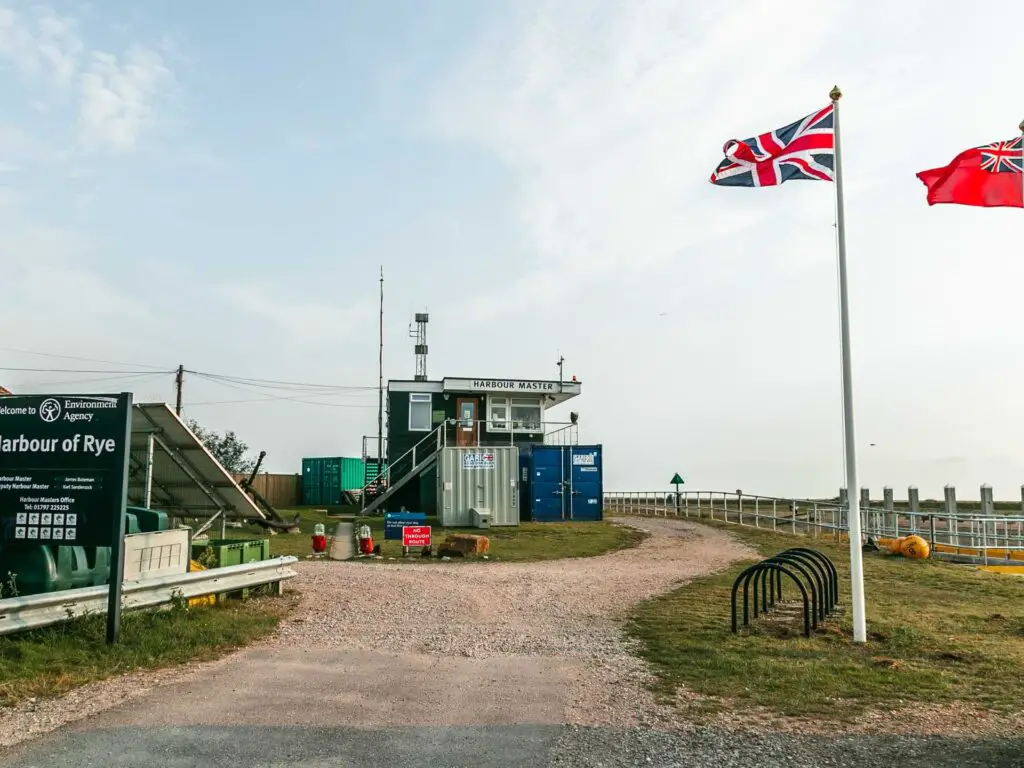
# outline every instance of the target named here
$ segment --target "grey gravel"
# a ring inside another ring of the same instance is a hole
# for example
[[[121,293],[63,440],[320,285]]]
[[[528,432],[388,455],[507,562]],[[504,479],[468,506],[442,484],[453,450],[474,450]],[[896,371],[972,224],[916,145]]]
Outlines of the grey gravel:
[[[750,768],[764,766],[783,768],[863,768],[867,766],[899,766],[903,768],[996,768],[1024,766],[1024,739],[964,739],[886,735],[832,737],[767,733],[732,732],[721,729],[696,727],[679,734],[640,729],[617,729],[568,726],[550,754],[548,765],[560,768],[621,768],[639,766],[656,766],[660,768]]]

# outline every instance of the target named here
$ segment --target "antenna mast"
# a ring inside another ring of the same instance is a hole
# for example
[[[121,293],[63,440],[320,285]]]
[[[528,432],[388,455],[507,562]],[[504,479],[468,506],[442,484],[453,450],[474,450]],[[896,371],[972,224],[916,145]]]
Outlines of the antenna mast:
[[[414,349],[415,353],[416,369],[414,379],[416,381],[427,381],[427,358],[428,348],[426,338],[426,330],[429,319],[429,315],[425,312],[421,313],[416,313],[414,317],[416,326],[416,330],[410,329],[410,336],[417,340]]]
[[[384,305],[384,287],[383,266],[380,270],[380,302],[379,325],[379,371],[378,404],[377,469],[377,478],[382,471],[384,459],[383,454],[383,391],[384,387],[383,372],[383,327]]]

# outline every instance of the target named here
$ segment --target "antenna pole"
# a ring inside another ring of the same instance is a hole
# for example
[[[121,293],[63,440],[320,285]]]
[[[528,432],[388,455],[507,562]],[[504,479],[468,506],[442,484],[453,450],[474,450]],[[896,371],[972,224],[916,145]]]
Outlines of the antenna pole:
[[[384,305],[384,287],[383,266],[380,270],[380,302],[379,325],[379,370],[378,403],[377,469],[376,476],[378,479],[383,470],[383,362],[383,327]]]

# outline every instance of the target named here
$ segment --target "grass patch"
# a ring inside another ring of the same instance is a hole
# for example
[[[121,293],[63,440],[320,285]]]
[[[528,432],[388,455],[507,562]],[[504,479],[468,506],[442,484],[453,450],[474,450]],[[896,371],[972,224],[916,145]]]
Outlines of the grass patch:
[[[913,561],[881,553],[865,553],[864,562],[869,643],[852,643],[847,547],[816,540],[718,524],[766,556],[800,544],[817,548],[834,560],[840,577],[842,614],[826,623],[823,631],[806,640],[798,631],[799,611],[793,615],[793,631],[782,638],[759,620],[750,634],[732,635],[729,620],[731,584],[744,566],[739,565],[638,605],[627,630],[642,643],[644,657],[652,663],[659,678],[658,692],[670,698],[681,686],[706,698],[696,708],[767,709],[783,715],[845,719],[872,707],[892,707],[913,702],[942,703],[961,702],[993,711],[1020,710],[1019,671],[1024,663],[1024,579],[933,561]]]
[[[484,534],[491,540],[489,560],[507,562],[534,561],[573,557],[588,557],[638,545],[646,537],[643,532],[603,521],[599,522],[526,523],[514,527],[494,527],[486,530],[466,529],[471,532]],[[300,534],[280,534],[270,537],[271,556],[275,557],[287,555],[305,557],[312,553],[311,538],[316,523],[324,523],[328,534],[332,534],[338,520],[327,516],[320,508],[301,507],[278,510],[286,520],[300,514]],[[402,557],[401,542],[384,540],[384,518],[380,517],[356,517],[355,526],[370,525],[375,542],[382,545],[381,553],[385,557]],[[228,538],[263,538],[267,534],[257,527],[246,526],[240,529],[227,529]],[[463,529],[442,529],[435,517],[428,517],[426,523],[432,526],[435,551],[447,532],[455,532]],[[331,508],[332,513],[347,511],[343,508]]]
[[[120,643],[112,646],[105,644],[106,616],[99,613],[53,626],[13,635],[0,636],[0,706],[11,706],[27,698],[57,696],[81,685],[139,669],[164,667],[196,660],[208,660],[271,633],[293,603],[289,597],[262,597],[242,602],[230,601],[220,605],[185,608],[179,605],[166,610],[135,611],[123,613]]]

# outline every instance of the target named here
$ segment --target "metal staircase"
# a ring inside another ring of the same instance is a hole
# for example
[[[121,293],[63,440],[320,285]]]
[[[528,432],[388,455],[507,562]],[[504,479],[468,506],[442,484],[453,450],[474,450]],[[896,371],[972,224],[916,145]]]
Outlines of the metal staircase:
[[[388,462],[383,472],[366,484],[360,493],[363,505],[361,515],[371,515],[400,489],[413,479],[418,477],[427,470],[436,465],[441,450],[445,445],[445,425],[441,424],[395,461]]]

